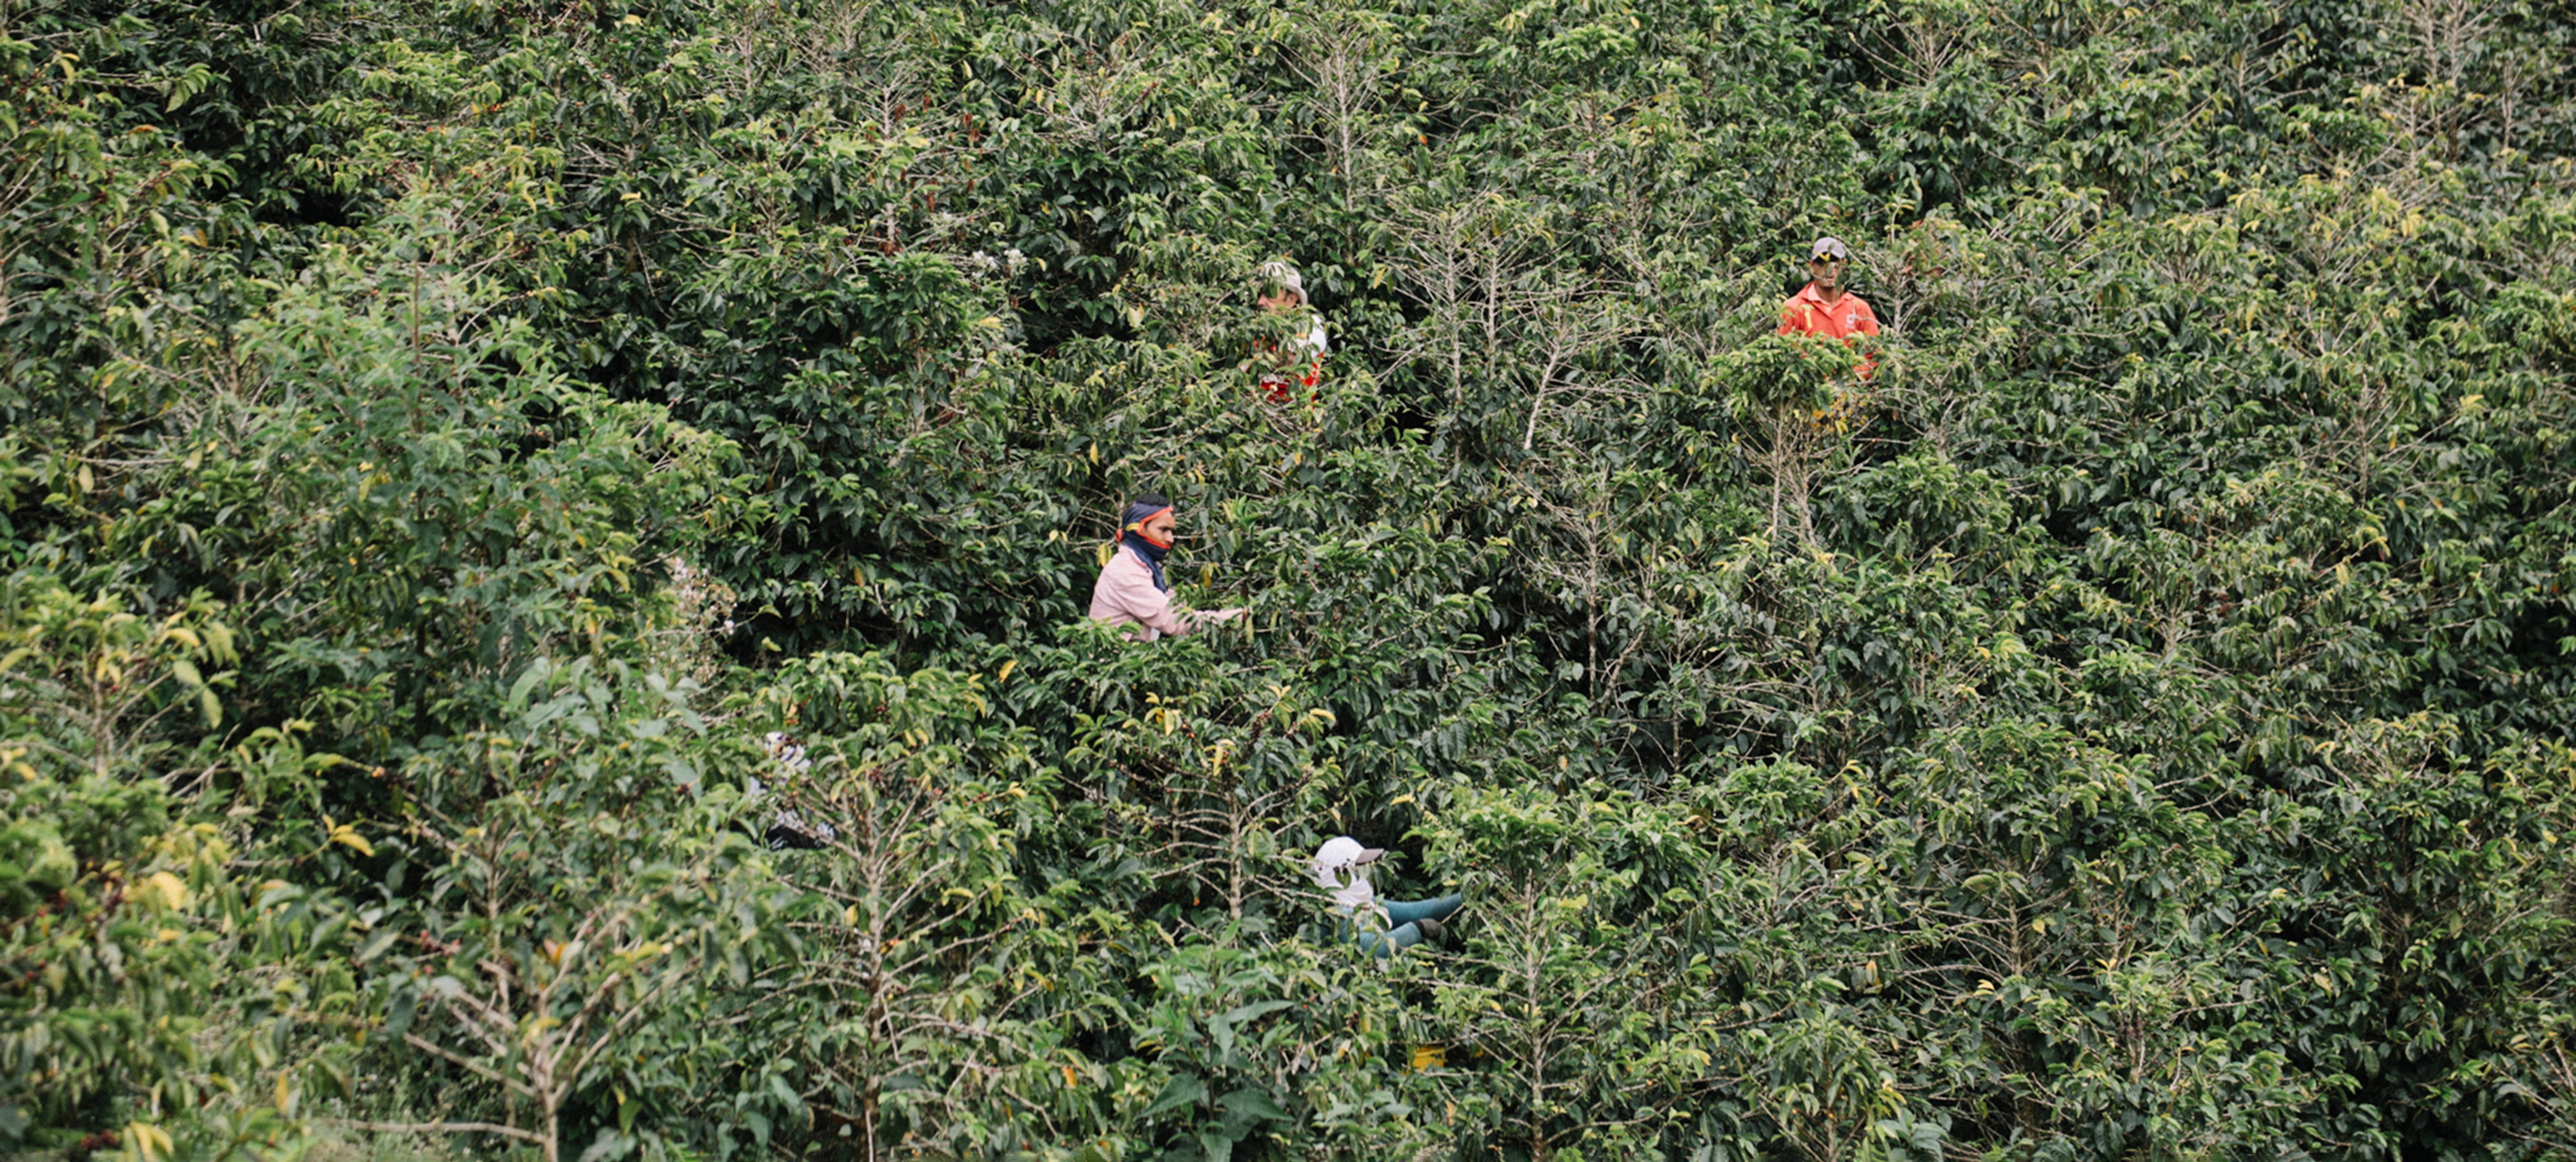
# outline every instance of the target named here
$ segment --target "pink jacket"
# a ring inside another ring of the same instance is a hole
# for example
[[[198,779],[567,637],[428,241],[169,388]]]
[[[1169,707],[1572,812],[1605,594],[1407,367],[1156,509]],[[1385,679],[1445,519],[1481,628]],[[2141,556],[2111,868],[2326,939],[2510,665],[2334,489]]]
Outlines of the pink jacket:
[[[1114,625],[1135,624],[1143,628],[1126,632],[1130,640],[1151,641],[1166,635],[1183,636],[1198,629],[1208,619],[1201,615],[1176,611],[1172,606],[1170,594],[1155,587],[1150,567],[1132,549],[1122,544],[1101,572],[1095,586],[1089,613],[1091,618]]]

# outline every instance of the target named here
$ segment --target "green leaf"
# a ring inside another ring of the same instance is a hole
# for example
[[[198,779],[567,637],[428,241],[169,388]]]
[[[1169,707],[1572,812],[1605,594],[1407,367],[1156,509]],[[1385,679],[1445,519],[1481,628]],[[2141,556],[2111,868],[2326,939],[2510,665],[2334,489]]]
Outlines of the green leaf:
[[[1195,1074],[1175,1074],[1141,1116],[1150,1119],[1174,1110],[1192,1107],[1207,1100],[1207,1085]]]
[[[358,950],[353,957],[355,962],[365,964],[375,959],[392,947],[402,934],[396,926],[388,924],[379,927]]]
[[[1244,1117],[1283,1121],[1290,1120],[1290,1116],[1278,1106],[1265,1090],[1247,1086],[1228,1092],[1219,1101],[1226,1109]]]

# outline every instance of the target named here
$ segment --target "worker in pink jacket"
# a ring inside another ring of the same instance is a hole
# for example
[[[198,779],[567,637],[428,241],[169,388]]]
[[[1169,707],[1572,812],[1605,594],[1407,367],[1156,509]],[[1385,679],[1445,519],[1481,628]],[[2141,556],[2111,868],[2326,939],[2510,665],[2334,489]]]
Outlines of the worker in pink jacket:
[[[1163,563],[1172,546],[1176,521],[1172,504],[1163,497],[1150,493],[1137,496],[1122,514],[1120,538],[1097,579],[1088,615],[1111,625],[1135,625],[1126,634],[1131,640],[1152,641],[1164,636],[1183,636],[1215,623],[1233,619],[1245,611],[1238,607],[1207,613],[1178,610],[1173,606]]]

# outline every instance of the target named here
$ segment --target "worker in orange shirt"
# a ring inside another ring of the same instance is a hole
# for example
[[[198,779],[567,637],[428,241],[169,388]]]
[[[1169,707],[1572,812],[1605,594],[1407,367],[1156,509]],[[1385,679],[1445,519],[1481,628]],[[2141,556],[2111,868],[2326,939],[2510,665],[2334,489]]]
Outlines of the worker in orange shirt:
[[[1836,237],[1819,237],[1810,248],[1809,270],[1812,280],[1784,304],[1778,334],[1817,336],[1842,340],[1846,346],[1857,346],[1852,336],[1878,336],[1880,327],[1869,304],[1846,289],[1850,254],[1847,246]],[[1859,409],[1857,393],[1838,392],[1834,402],[1814,415],[1815,427],[1847,430]],[[1864,350],[1853,368],[1858,380],[1865,382],[1874,376],[1874,359]]]
[[[1809,267],[1811,281],[1784,304],[1778,334],[1819,336],[1839,339],[1852,346],[1851,335],[1878,336],[1880,327],[1869,304],[1846,289],[1850,255],[1845,243],[1831,236],[1818,238],[1811,248]],[[1862,379],[1869,379],[1875,364],[1865,353],[1855,369]]]

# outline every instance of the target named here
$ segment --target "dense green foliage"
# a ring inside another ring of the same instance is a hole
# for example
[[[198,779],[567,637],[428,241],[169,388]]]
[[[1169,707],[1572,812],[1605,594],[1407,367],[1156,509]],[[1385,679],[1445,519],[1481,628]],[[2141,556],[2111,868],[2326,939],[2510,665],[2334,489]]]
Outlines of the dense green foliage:
[[[0,1149],[116,1145],[137,1159],[297,1156],[321,1133],[419,1132],[545,1158],[2512,1159],[2576,1152],[2576,10],[2556,0],[1860,0],[1320,0],[1294,5],[1052,0],[964,8],[787,0],[0,1]],[[1119,504],[1146,488],[1179,500],[1183,597],[1251,612],[1203,636],[1131,646],[1082,616]],[[1381,961],[1333,943],[1303,855],[1342,832],[1396,849],[1382,892],[1471,896],[1444,945]],[[1860,290],[1888,326],[1865,384],[1840,347],[1770,333],[1812,236],[1852,241]],[[1259,399],[1253,267],[1295,258],[1336,345],[1311,398]],[[828,850],[772,852],[759,839],[781,801],[838,829]],[[763,749],[771,731],[801,740],[811,769],[787,773]]]

